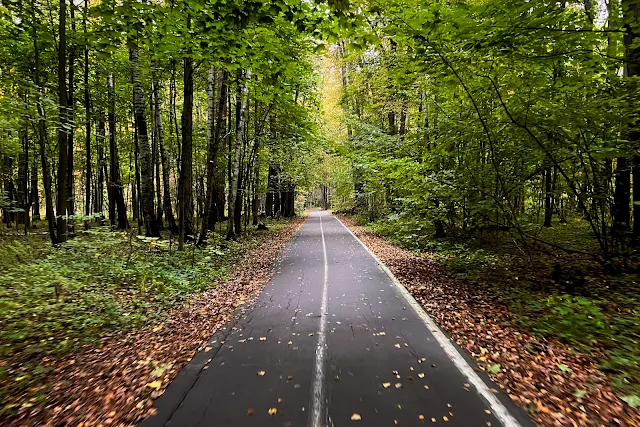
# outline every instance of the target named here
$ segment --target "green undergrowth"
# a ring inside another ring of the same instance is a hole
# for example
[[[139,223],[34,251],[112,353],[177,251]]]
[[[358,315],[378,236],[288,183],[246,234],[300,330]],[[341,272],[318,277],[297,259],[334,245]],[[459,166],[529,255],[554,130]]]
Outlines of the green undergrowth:
[[[397,245],[417,253],[428,253],[453,277],[468,281],[508,306],[513,314],[513,320],[516,326],[542,336],[556,338],[570,345],[573,350],[596,357],[600,362],[600,369],[608,374],[613,388],[624,400],[635,406],[640,404],[640,297],[637,291],[640,278],[636,273],[605,274],[600,266],[587,257],[571,255],[557,250],[552,252],[539,245],[521,242],[518,236],[508,233],[495,233],[490,235],[440,239],[433,239],[433,230],[424,219],[391,216],[385,219],[370,223],[357,215],[356,220],[370,231],[375,232]],[[576,250],[590,251],[596,246],[583,223],[576,222],[567,224],[554,224],[551,228],[540,230],[538,236],[549,242]]]
[[[177,251],[177,242],[166,234],[164,239],[150,239],[127,232],[112,232],[106,227],[90,228],[57,248],[52,248],[43,229],[25,236],[9,234],[0,235],[0,358],[20,364],[31,365],[33,369],[17,378],[9,378],[8,368],[0,366],[0,381],[12,383],[12,387],[30,383],[31,375],[38,376],[44,368],[37,363],[44,356],[60,356],[107,335],[163,319],[170,307],[186,300],[191,294],[208,289],[221,281],[231,267],[242,255],[285,225],[284,221],[267,222],[269,231],[250,231],[236,241],[226,241],[221,234],[213,233],[209,234],[209,244],[201,249],[188,244],[185,251]]]

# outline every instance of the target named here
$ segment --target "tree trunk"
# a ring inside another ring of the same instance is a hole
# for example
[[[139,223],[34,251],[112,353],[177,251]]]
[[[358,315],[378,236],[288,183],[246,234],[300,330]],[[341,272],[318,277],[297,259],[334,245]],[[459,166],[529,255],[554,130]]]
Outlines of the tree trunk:
[[[240,167],[240,160],[245,130],[245,120],[248,96],[248,89],[246,83],[243,79],[242,72],[238,72],[238,97],[237,101],[239,105],[237,110],[235,144],[235,154],[233,158],[233,164],[231,170],[231,177],[229,185],[229,214],[227,230],[227,239],[233,238],[235,234],[242,231],[238,229],[234,229],[236,199],[238,190],[238,183]],[[248,81],[251,76],[251,72],[247,71],[244,77]]]
[[[407,105],[406,101],[403,101],[400,118],[400,122],[399,135],[400,135],[403,140],[405,135],[407,131],[406,125],[407,117]]]
[[[193,59],[187,56],[184,60],[184,100],[181,121],[182,137],[181,166],[179,188],[179,226],[180,230],[179,243],[179,247],[183,248],[185,237],[194,235],[193,224],[193,149],[192,145],[193,125]]]
[[[75,76],[74,72],[75,58],[75,45],[71,44],[69,51],[68,86],[68,118],[69,122],[67,156],[67,184],[68,206],[69,215],[74,215],[75,211],[74,159],[74,135],[75,127],[74,106]],[[75,7],[73,0],[69,0],[70,15],[73,34],[76,34],[75,13]]]
[[[612,230],[615,235],[619,237],[623,237],[629,232],[630,218],[630,167],[628,159],[624,157],[617,158],[617,166],[614,174],[615,178],[614,201],[614,205],[612,209],[613,228]]]
[[[156,220],[159,228],[163,229],[162,218],[163,214],[162,191],[160,176],[159,131],[158,121],[161,120],[161,112],[158,102],[159,90],[156,80],[152,85],[153,94],[152,98],[153,122],[154,131],[153,134],[152,157],[152,161],[154,170],[156,197]],[[152,63],[152,67],[155,71],[157,64]]]
[[[164,195],[163,200],[164,213],[167,221],[167,225],[172,234],[178,234],[178,228],[174,217],[172,208],[170,187],[169,170],[169,162],[164,140],[162,128],[162,117],[160,116],[158,124],[159,128],[159,147],[162,166],[163,182],[163,191]],[[160,103],[160,99],[158,98],[158,103]]]
[[[220,161],[219,156],[223,147],[223,141],[221,134],[225,120],[225,116],[227,92],[227,72],[223,70],[218,78],[218,103],[216,109],[215,100],[215,71],[212,65],[209,70],[208,81],[208,113],[207,136],[208,147],[207,158],[207,183],[205,201],[205,208],[203,218],[203,226],[199,237],[198,244],[202,244],[206,237],[207,229],[215,227],[215,223],[222,218],[219,217],[219,201],[215,194],[216,186],[220,178]],[[224,176],[222,173],[222,180],[224,184]],[[224,204],[224,198],[221,203]]]
[[[552,212],[553,208],[552,203],[552,169],[550,165],[545,168],[544,173],[544,220],[543,227],[552,227]]]
[[[17,197],[18,207],[23,210],[20,214],[20,223],[24,225],[25,235],[30,222],[29,212],[30,208],[28,168],[28,136],[25,129],[21,138],[23,142],[24,152],[18,155],[18,186]]]
[[[259,195],[260,173],[259,154],[261,147],[261,139],[259,135],[256,135],[255,150],[255,156],[253,160],[254,164],[253,177],[253,183],[252,214],[252,224],[257,226],[259,221],[258,217],[259,213]],[[257,110],[256,113],[257,116]]]
[[[84,0],[84,6],[85,12],[83,18],[83,29],[85,42],[84,53],[84,91],[85,125],[85,154],[86,158],[85,173],[85,216],[91,216],[91,211],[92,166],[91,155],[91,133],[92,129],[91,122],[90,101],[89,80],[89,59],[87,43],[87,31],[86,18],[88,11],[88,0]]]
[[[140,75],[137,44],[130,49],[130,61],[132,66],[134,87],[133,89],[135,121],[138,137],[140,172],[141,189],[140,198],[141,198],[145,229],[147,237],[160,237],[160,233],[155,218],[152,165],[148,137],[148,130],[145,111],[145,106],[143,90],[140,81]]]
[[[233,218],[234,222],[235,232],[238,235],[242,233],[242,218],[243,196],[243,184],[244,176],[243,163],[242,158],[239,163],[237,183],[237,189],[235,201],[235,206],[233,210]]]
[[[116,225],[116,228],[121,230],[129,228],[126,213],[126,206],[124,200],[123,187],[121,179],[120,167],[120,163],[116,138],[115,92],[115,87],[113,74],[109,74],[108,79],[108,109],[110,158],[110,181],[109,183],[111,191],[112,202],[115,206],[109,205],[111,225]],[[117,210],[117,219],[114,217]]]
[[[388,131],[390,135],[394,135],[398,132],[396,131],[395,116],[395,111],[391,111],[387,113],[388,125]]]
[[[96,214],[102,214],[104,207],[104,183],[107,177],[105,177],[106,163],[104,153],[104,142],[106,138],[106,129],[104,112],[100,111],[98,113],[98,121],[96,127],[96,152],[97,156],[96,163],[97,171],[95,183],[95,196],[93,206],[93,212]]]
[[[58,58],[58,92],[59,112],[58,135],[58,157],[57,190],[57,237],[59,242],[64,242],[67,238],[68,229],[67,228],[68,200],[69,196],[67,182],[68,157],[67,134],[68,119],[67,106],[66,63],[66,0],[59,0],[59,35]]]
[[[155,95],[155,111],[154,109],[156,130],[158,141],[159,156],[162,168],[163,194],[162,201],[163,210],[167,221],[167,225],[170,231],[175,234],[178,232],[177,226],[174,217],[171,202],[169,171],[169,163],[165,145],[164,134],[164,129],[162,115],[162,99],[160,95],[161,89],[159,79],[156,78],[154,85]],[[160,195],[158,192],[158,200],[160,203]]]
[[[640,245],[640,156],[634,154],[633,159],[632,171],[633,177],[633,240],[635,245]],[[638,139],[634,139],[634,141],[640,140],[640,134]]]
[[[176,157],[177,161],[176,164],[178,175],[180,174],[180,149],[181,145],[179,128],[177,120],[177,113],[176,100],[177,94],[175,72],[176,74],[176,64],[175,60],[171,60],[170,96],[170,126],[171,130],[170,134],[175,136],[176,140]],[[175,182],[179,181],[174,175]]]
[[[144,216],[142,212],[142,207],[140,193],[141,195],[141,176],[140,172],[139,149],[139,143],[138,134],[137,130],[134,130],[134,166],[135,179],[132,192],[133,198],[133,203],[135,207],[135,217],[137,222],[138,234],[141,235],[142,233],[142,225],[144,222]]]
[[[40,210],[40,205],[38,183],[38,172],[36,158],[34,154],[31,168],[30,181],[30,188],[31,186],[30,194],[32,210],[32,221],[41,221]]]
[[[640,22],[640,0],[622,0],[623,21],[625,33],[623,38],[625,49],[625,60],[624,73],[625,77],[632,78],[628,84],[631,95],[637,93],[638,85],[634,77],[640,76],[640,47],[637,40],[640,35],[640,30],[638,26]],[[625,168],[622,172],[620,193],[618,198],[618,177],[616,173],[616,187],[615,202],[618,218],[614,220],[614,225],[623,226],[622,221],[626,220],[627,230],[630,222],[629,213],[629,198],[630,192],[629,171],[630,167],[628,158],[623,163]],[[640,202],[640,191],[640,158],[636,155],[632,158],[633,177],[633,241],[640,245]],[[640,140],[640,129],[635,121],[627,124],[627,138],[632,146],[636,146]],[[626,201],[621,200],[626,193]],[[619,168],[622,159],[618,159]]]

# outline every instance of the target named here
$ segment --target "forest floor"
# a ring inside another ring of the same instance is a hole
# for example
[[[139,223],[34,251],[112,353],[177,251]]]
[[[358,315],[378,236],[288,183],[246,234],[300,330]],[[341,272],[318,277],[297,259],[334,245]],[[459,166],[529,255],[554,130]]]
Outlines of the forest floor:
[[[142,238],[126,232],[110,232],[107,227],[91,228],[56,249],[51,248],[44,230],[25,237],[6,231],[0,238],[0,398],[3,402],[0,417],[10,425],[132,425],[152,412],[153,401],[214,332],[225,323],[237,307],[254,297],[272,272],[272,266],[281,249],[302,224],[302,218],[289,222],[269,222],[267,232],[251,231],[236,241],[228,242],[214,232],[204,249],[189,248],[183,252],[176,252],[176,243],[168,239],[159,240]]]
[[[569,279],[579,267],[569,266],[556,277],[544,279],[547,270],[522,257],[517,260],[497,251],[473,249],[445,243],[415,246],[420,237],[399,232],[387,223],[376,223],[362,227],[352,218],[343,218],[353,231],[391,270],[439,325],[449,333],[456,342],[476,359],[479,368],[487,371],[492,379],[516,402],[526,409],[540,425],[574,425],[629,426],[640,425],[639,370],[638,363],[640,359],[638,297],[634,292],[613,292],[614,286],[635,286],[629,275],[617,280],[622,283],[606,283],[592,268],[581,263],[579,278]],[[577,284],[583,288],[581,293],[574,291]]]

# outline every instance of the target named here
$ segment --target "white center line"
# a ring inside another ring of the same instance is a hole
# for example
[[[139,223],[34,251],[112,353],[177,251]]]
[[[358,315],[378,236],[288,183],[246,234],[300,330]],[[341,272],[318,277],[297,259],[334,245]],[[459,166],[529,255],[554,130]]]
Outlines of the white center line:
[[[321,304],[321,314],[319,320],[319,328],[313,377],[311,410],[308,427],[323,427],[327,424],[325,390],[325,374],[326,338],[328,287],[328,263],[325,239],[323,229],[322,214],[319,214],[324,260],[324,275]]]

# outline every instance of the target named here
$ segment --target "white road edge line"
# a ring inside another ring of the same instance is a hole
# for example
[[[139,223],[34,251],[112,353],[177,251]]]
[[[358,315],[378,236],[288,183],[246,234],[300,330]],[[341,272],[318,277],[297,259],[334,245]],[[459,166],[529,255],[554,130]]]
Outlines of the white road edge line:
[[[319,329],[316,350],[315,363],[313,377],[311,410],[308,427],[323,427],[327,420],[326,413],[326,402],[324,394],[325,380],[326,335],[327,320],[328,292],[328,264],[327,253],[322,221],[322,215],[319,215],[324,259],[324,278],[323,283],[319,323]]]
[[[379,266],[388,276],[408,303],[434,336],[449,358],[463,375],[467,378],[468,382],[474,385],[478,393],[487,403],[496,417],[504,427],[521,427],[521,425],[491,391],[484,381],[477,374],[447,337],[409,292],[393,274],[365,244],[338,218],[334,216],[339,223],[356,239],[375,260]]]

